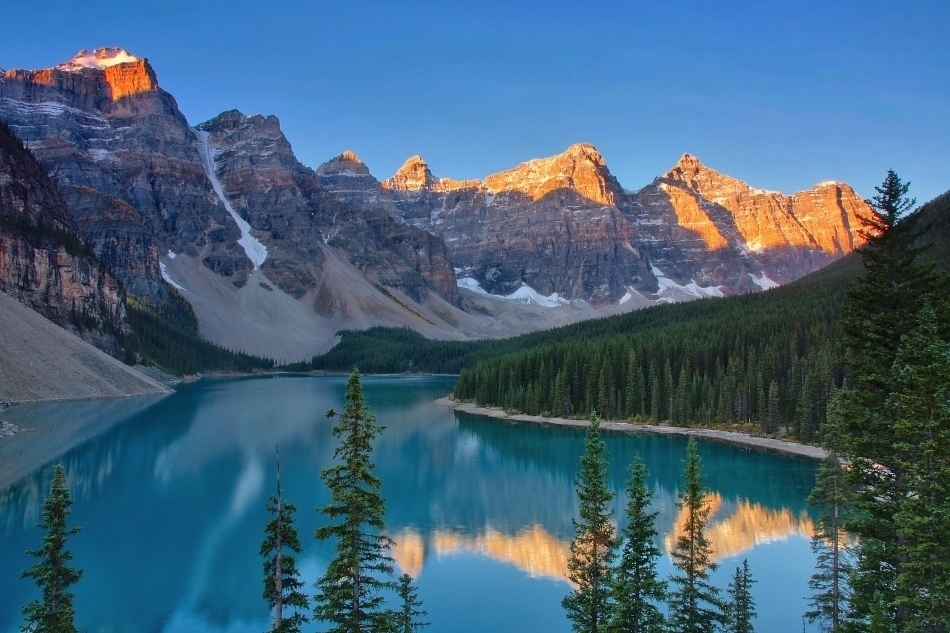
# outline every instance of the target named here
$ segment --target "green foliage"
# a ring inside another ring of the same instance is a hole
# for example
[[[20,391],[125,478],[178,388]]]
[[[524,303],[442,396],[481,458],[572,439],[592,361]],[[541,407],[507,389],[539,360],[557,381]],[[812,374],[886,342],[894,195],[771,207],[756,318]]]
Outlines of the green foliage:
[[[280,483],[280,467],[278,454],[277,473],[277,493],[271,496],[266,508],[272,517],[265,526],[265,538],[260,547],[260,554],[264,559],[263,567],[264,579],[263,597],[274,614],[274,622],[269,632],[274,633],[298,633],[309,618],[302,612],[310,607],[307,596],[300,591],[304,584],[299,578],[299,573],[294,554],[300,554],[302,550],[294,520],[295,506],[285,501],[282,495]],[[284,608],[291,608],[295,612],[289,617],[285,617]]]
[[[385,533],[385,506],[381,491],[381,481],[374,473],[375,464],[371,461],[372,441],[383,431],[364,403],[359,371],[354,370],[348,380],[344,410],[332,432],[340,442],[333,454],[339,463],[322,471],[321,478],[331,491],[331,502],[318,510],[330,522],[316,529],[315,537],[319,542],[334,540],[334,555],[325,573],[316,583],[315,619],[328,623],[330,633],[358,633],[366,631],[388,631],[394,619],[393,612],[385,609],[383,591],[395,589],[397,584],[391,579],[393,572],[393,560],[388,554],[394,543]],[[326,417],[334,417],[336,413],[330,410]]]
[[[666,584],[657,578],[656,565],[661,553],[656,544],[657,533],[655,527],[657,512],[650,512],[653,491],[646,488],[647,470],[638,454],[630,469],[630,477],[626,485],[627,501],[626,512],[627,524],[622,533],[623,545],[619,562],[614,574],[613,591],[613,606],[610,629],[611,633],[662,633],[665,629],[664,617],[659,607],[665,599]]]
[[[0,215],[0,228],[13,234],[25,237],[33,237],[47,240],[58,246],[62,246],[67,253],[74,256],[88,258],[96,262],[96,257],[92,248],[74,231],[48,224],[41,218],[35,223],[24,217],[13,217]]]
[[[462,370],[455,392],[455,398],[535,414],[546,412],[567,416],[594,407],[607,419],[669,420],[679,425],[756,425],[768,434],[787,426],[789,433],[809,442],[822,422],[831,388],[840,384],[842,374],[834,360],[840,355],[837,326],[846,296],[840,280],[850,277],[850,268],[843,266],[826,274],[834,283],[807,280],[762,294],[655,307],[617,317],[578,324],[549,333],[541,344],[520,351],[512,344],[510,353]]]
[[[408,574],[403,574],[398,581],[397,592],[402,608],[394,613],[394,633],[415,633],[430,624],[419,620],[427,615],[427,611],[420,609],[422,602],[417,596],[416,590],[412,582],[412,577]]]
[[[726,626],[724,630],[728,633],[754,633],[754,628],[752,621],[756,616],[754,601],[751,592],[751,587],[756,581],[752,578],[747,559],[744,559],[742,566],[736,568],[733,578],[730,582],[727,591],[729,598],[726,608]]]
[[[845,527],[857,537],[856,563],[850,579],[851,596],[849,618],[860,628],[872,627],[883,604],[887,620],[903,633],[918,618],[917,587],[908,583],[908,564],[921,537],[899,521],[903,511],[905,521],[913,522],[917,512],[947,511],[947,500],[929,488],[936,496],[920,504],[910,502],[918,494],[915,485],[928,485],[914,475],[935,466],[922,464],[924,436],[917,429],[926,426],[928,413],[920,408],[920,397],[913,396],[916,389],[905,377],[915,373],[925,353],[920,343],[911,351],[906,335],[917,326],[921,312],[929,302],[936,308],[929,333],[938,341],[948,337],[936,323],[947,325],[946,281],[922,257],[926,249],[920,242],[929,231],[920,214],[909,214],[915,202],[906,197],[909,185],[890,171],[872,202],[872,216],[862,219],[869,241],[861,253],[865,272],[848,294],[850,300],[843,329],[849,352],[847,365],[850,388],[841,395],[841,411],[845,437],[844,456],[851,464],[849,480],[854,489],[854,511]],[[924,478],[933,482],[933,472]]]
[[[809,587],[812,591],[811,608],[804,616],[811,622],[818,622],[821,630],[836,633],[842,629],[848,602],[848,579],[852,570],[850,554],[847,547],[847,535],[844,529],[851,503],[850,493],[842,465],[842,452],[840,395],[836,394],[829,409],[829,421],[824,428],[823,446],[827,452],[819,468],[814,489],[808,499],[808,503],[819,511],[810,547],[816,556],[816,571],[809,580]]]
[[[192,375],[206,371],[225,371],[246,372],[258,369],[269,369],[274,367],[273,360],[225,349],[202,338],[199,333],[197,319],[190,304],[177,293],[171,292],[168,302],[155,305],[130,298],[126,301],[128,320],[135,334],[127,343],[131,353],[141,355],[143,363],[157,366],[175,375]]]
[[[43,505],[42,522],[35,524],[46,531],[41,549],[26,551],[40,561],[21,573],[21,578],[32,578],[42,593],[42,598],[32,601],[23,608],[25,623],[20,629],[25,632],[38,633],[75,633],[73,595],[68,589],[81,578],[82,572],[69,566],[72,556],[66,548],[66,538],[80,531],[78,527],[68,528],[67,521],[72,503],[67,486],[64,467],[60,464],[55,467],[50,494]]]
[[[678,572],[669,578],[672,586],[669,596],[669,609],[668,622],[670,630],[680,633],[708,633],[725,624],[724,608],[719,589],[709,583],[709,574],[719,566],[712,561],[710,544],[704,533],[709,511],[707,503],[707,492],[702,482],[703,476],[695,438],[690,437],[687,447],[687,457],[684,472],[684,488],[680,495],[678,506],[685,517],[683,532],[676,540],[676,546],[672,553],[673,563]]]
[[[590,423],[585,436],[585,453],[581,459],[581,469],[574,481],[579,499],[579,517],[572,519],[575,529],[575,536],[570,546],[571,553],[568,563],[569,578],[575,589],[561,601],[574,630],[579,633],[595,633],[606,629],[611,608],[612,565],[617,545],[610,504],[614,496],[608,484],[608,468],[605,443],[599,436],[599,420],[592,410],[589,419]]]
[[[895,423],[894,432],[900,471],[906,475],[907,495],[900,499],[894,515],[902,566],[896,577],[897,606],[907,612],[906,631],[916,633],[950,630],[950,542],[946,539],[950,532],[950,344],[939,336],[935,311],[928,303],[919,312],[916,327],[903,337],[893,367],[893,389],[886,404]]]

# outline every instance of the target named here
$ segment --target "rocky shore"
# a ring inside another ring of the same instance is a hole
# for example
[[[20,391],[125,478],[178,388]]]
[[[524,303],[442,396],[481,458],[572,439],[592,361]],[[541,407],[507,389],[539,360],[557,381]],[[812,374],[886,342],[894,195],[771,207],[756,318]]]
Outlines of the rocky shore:
[[[714,429],[639,424],[635,423],[602,421],[601,426],[603,430],[633,433],[646,433],[673,434],[700,437],[716,441],[720,441],[817,459],[823,459],[827,453],[821,448],[790,441],[754,436],[743,433]],[[588,426],[588,422],[584,420],[537,416],[521,414],[510,414],[501,409],[479,407],[471,403],[457,402],[447,396],[436,401],[439,404],[466,413],[499,419],[521,422],[547,424],[563,426],[584,427]]]

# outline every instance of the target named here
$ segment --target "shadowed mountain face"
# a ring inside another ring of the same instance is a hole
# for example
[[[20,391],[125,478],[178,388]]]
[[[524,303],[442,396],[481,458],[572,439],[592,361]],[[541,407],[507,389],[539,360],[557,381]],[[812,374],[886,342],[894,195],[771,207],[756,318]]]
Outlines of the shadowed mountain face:
[[[56,189],[43,169],[5,125],[0,125],[0,289],[60,325],[76,330],[81,326],[85,338],[106,350],[115,352],[117,343],[115,336],[102,332],[128,333],[120,288],[112,277],[81,243],[79,230]]]
[[[399,221],[380,208],[356,208],[325,191],[313,171],[298,162],[275,117],[247,116],[231,110],[195,128],[209,133],[219,178],[233,208],[263,235],[262,240],[269,244],[268,257],[263,266],[265,273],[286,292],[298,299],[321,284],[319,271],[324,248],[340,249],[357,268],[379,285],[398,290],[417,302],[423,303],[431,290],[454,305],[458,300],[458,291],[447,251],[441,240],[422,230]]]

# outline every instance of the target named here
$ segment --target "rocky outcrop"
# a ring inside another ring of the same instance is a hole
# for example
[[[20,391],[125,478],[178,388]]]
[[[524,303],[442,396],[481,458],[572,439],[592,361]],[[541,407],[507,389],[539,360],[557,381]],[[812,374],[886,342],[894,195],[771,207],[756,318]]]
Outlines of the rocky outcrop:
[[[861,243],[856,217],[867,206],[847,185],[830,182],[791,196],[753,189],[740,181],[714,172],[687,153],[675,167],[639,191],[626,191],[612,175],[600,153],[591,145],[582,142],[551,158],[535,159],[485,179],[462,181],[436,177],[422,157],[412,157],[389,179],[378,183],[352,153],[324,164],[316,173],[326,188],[352,204],[387,209],[407,222],[444,238],[464,284],[498,295],[510,295],[526,284],[539,293],[603,305],[623,300],[634,290],[653,300],[676,300],[754,291],[794,280],[853,250]]]
[[[0,291],[12,296],[59,325],[80,333],[83,337],[104,349],[115,352],[118,342],[116,336],[130,333],[125,321],[125,309],[119,285],[99,262],[88,252],[79,235],[78,229],[56,189],[42,168],[5,125],[0,124]]]
[[[81,51],[75,59],[48,70],[9,70],[0,75],[0,119],[7,121],[52,177],[79,227],[101,261],[110,267],[132,293],[159,302],[168,290],[161,276],[159,254],[168,250],[189,252],[201,257],[208,266],[240,282],[250,267],[237,241],[241,233],[210,186],[199,150],[200,144],[171,95],[160,88],[148,60],[136,58],[119,49],[100,49],[91,53]]]
[[[397,290],[421,304],[432,290],[451,303],[457,303],[458,293],[454,272],[445,245],[433,235],[396,219],[381,207],[355,208],[350,202],[328,193],[320,180],[325,179],[351,186],[372,177],[354,154],[344,154],[322,167],[319,175],[297,161],[276,117],[246,116],[236,111],[230,111],[198,126],[198,131],[207,132],[214,152],[217,174],[234,209],[256,229],[268,235],[269,253],[263,271],[287,293],[298,298],[312,291],[321,295],[321,270],[326,248],[336,250],[378,286]]]
[[[348,201],[368,207],[385,208],[408,223],[440,236],[445,241],[460,275],[491,294],[510,295],[526,285],[545,296],[556,294],[603,304],[618,299],[632,287],[647,291],[656,285],[637,244],[636,228],[614,203],[622,190],[596,149],[588,144],[577,144],[555,158],[533,160],[484,180],[459,181],[435,177],[421,157],[411,157],[393,177],[375,185],[361,174],[358,188],[327,177],[332,161],[316,171],[325,187]]]

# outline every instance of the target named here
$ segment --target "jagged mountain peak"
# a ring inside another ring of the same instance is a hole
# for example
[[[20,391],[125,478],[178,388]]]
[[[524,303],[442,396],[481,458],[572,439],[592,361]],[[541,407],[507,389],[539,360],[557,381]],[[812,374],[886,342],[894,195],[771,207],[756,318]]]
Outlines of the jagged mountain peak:
[[[368,168],[352,150],[346,150],[345,151],[319,166],[316,171],[319,175],[330,176],[334,175],[345,176],[371,176],[370,172]]]
[[[433,175],[426,161],[419,155],[414,155],[407,159],[392,177],[383,183],[384,188],[399,190],[417,190],[430,187],[439,181]]]
[[[56,69],[77,71],[88,68],[102,69],[121,64],[142,61],[121,47],[101,47],[91,51],[81,50],[70,60],[57,65]]]
[[[586,160],[599,165],[606,165],[606,162],[599,150],[592,144],[587,142],[581,142],[570,145],[564,152],[557,156]]]
[[[529,160],[509,170],[487,177],[484,183],[487,188],[494,193],[505,191],[516,191],[524,193],[536,201],[555,190],[570,188],[589,200],[600,204],[613,205],[616,201],[616,195],[621,189],[620,185],[609,171],[603,157],[591,143],[577,143],[569,147],[563,152],[554,156]]]

